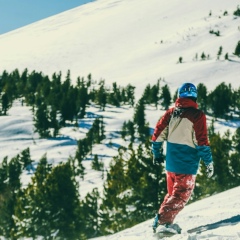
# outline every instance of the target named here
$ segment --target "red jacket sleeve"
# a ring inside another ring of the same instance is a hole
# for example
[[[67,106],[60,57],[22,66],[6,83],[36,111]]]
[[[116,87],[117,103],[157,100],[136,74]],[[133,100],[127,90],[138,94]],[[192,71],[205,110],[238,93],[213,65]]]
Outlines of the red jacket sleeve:
[[[167,110],[165,113],[160,119],[157,123],[152,136],[152,141],[156,141],[160,134],[165,130],[168,125],[171,118],[172,113],[174,109],[175,108],[170,108],[172,109]]]

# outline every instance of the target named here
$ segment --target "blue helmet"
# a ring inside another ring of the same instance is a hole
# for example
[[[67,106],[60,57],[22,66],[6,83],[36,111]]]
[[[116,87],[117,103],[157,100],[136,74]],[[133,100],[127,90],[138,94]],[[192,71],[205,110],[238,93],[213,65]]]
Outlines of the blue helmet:
[[[190,83],[185,83],[181,85],[178,90],[178,97],[181,98],[189,98],[187,97],[197,98],[197,89],[194,84]]]

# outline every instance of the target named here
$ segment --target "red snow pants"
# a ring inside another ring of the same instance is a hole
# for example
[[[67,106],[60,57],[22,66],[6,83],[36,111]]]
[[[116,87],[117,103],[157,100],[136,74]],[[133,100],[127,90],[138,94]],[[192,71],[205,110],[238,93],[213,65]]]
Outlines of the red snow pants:
[[[167,182],[167,188],[168,192],[165,197],[164,200],[161,205],[159,211],[160,216],[159,217],[159,223],[162,224],[169,223],[169,224],[173,223],[174,220],[176,216],[184,207],[188,201],[193,191],[195,185],[196,175],[184,174],[178,174],[170,172],[166,172]]]

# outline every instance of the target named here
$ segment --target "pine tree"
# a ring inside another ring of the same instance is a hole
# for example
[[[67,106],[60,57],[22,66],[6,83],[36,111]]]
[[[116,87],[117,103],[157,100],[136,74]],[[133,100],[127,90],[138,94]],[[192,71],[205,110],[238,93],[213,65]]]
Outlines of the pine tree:
[[[208,96],[208,103],[213,112],[215,117],[226,117],[226,115],[229,111],[230,107],[232,104],[232,92],[231,85],[228,85],[228,86],[224,83],[222,83],[216,87]]]
[[[83,179],[84,179],[85,171],[85,167],[83,165],[83,161],[86,155],[90,150],[91,146],[89,146],[89,142],[88,139],[84,138],[86,139],[81,139],[78,141],[78,145],[77,150],[75,156],[76,161],[77,159],[77,163],[76,170],[78,175]]]
[[[233,15],[238,16],[240,16],[240,9],[238,5],[237,10],[236,9],[233,13]]]
[[[151,217],[152,212],[158,209],[161,199],[165,195],[166,187],[165,175],[162,166],[153,166],[150,152],[149,141],[144,144],[146,145],[140,144],[135,152],[132,148],[130,144],[129,148],[130,152],[130,157],[127,162],[128,163],[127,172],[129,188],[132,189],[132,193],[129,198],[129,204],[134,201],[135,211],[131,213],[131,219],[134,221],[138,220],[134,224],[138,222],[143,221]]]
[[[16,200],[17,196],[21,190],[21,186],[20,175],[21,177],[23,167],[20,162],[20,157],[18,154],[17,156],[12,158],[8,164],[7,162],[7,158],[8,157],[4,158],[2,166],[4,171],[0,171],[0,183],[1,191],[0,195],[1,199],[0,204],[0,234],[8,238],[12,239],[16,239],[15,237],[16,229],[17,231],[16,226],[14,222],[14,209],[16,204]]]
[[[206,59],[206,56],[204,52],[201,54],[201,59],[204,60]]]
[[[7,112],[11,106],[8,96],[6,93],[3,93],[1,98],[2,104],[1,103],[2,107],[2,113],[3,115],[7,115]]]
[[[231,141],[229,132],[226,132],[222,138],[219,133],[211,135],[210,138],[211,148],[213,157],[214,165],[214,176],[209,180],[206,176],[206,168],[203,162],[201,164],[200,173],[198,176],[194,193],[194,199],[203,198],[216,192],[226,191],[231,185],[231,173],[229,162],[229,156],[230,158],[229,152],[231,148]]]
[[[108,95],[108,103],[117,107],[120,107],[122,100],[121,95],[121,91],[119,87],[118,87],[116,82],[115,81],[112,85],[112,90]]]
[[[0,171],[0,200],[1,198],[0,205],[0,234],[1,236],[10,237],[10,234],[13,223],[12,216],[12,209],[11,211],[12,201],[13,195],[11,187],[9,184],[8,163],[8,159],[6,156],[2,161]]]
[[[102,171],[104,167],[103,162],[100,162],[98,158],[98,155],[95,154],[91,164],[92,168],[93,169],[98,171]]]
[[[129,120],[128,122],[124,122],[123,125],[121,133],[123,139],[124,139],[128,136],[130,136],[130,142],[133,143],[135,139],[135,129],[134,124],[133,122]]]
[[[101,110],[103,110],[104,112],[107,101],[107,93],[105,87],[105,81],[103,80],[102,79],[99,83],[99,88],[97,92],[96,93],[96,94],[95,98],[96,97],[95,101],[96,101],[98,105],[99,103]]]
[[[91,238],[96,237],[100,235],[100,218],[99,211],[100,205],[99,201],[100,199],[100,195],[97,189],[98,188],[94,188],[91,193],[88,193],[82,202],[82,213],[84,220],[84,232],[88,238]]]
[[[135,103],[135,97],[134,90],[135,92],[135,87],[129,84],[128,84],[126,88],[126,93],[129,104],[133,107]]]
[[[15,223],[18,228],[17,230],[18,237],[32,237],[41,236],[48,240],[53,235],[62,239],[80,239],[80,236],[84,236],[83,230],[84,228],[78,192],[78,185],[74,177],[74,173],[69,160],[67,163],[61,164],[53,168],[47,162],[46,156],[43,156],[40,161],[31,183],[23,191],[23,193],[18,196],[17,203],[18,203],[15,208]]]
[[[161,88],[161,94],[160,99],[162,100],[161,105],[162,106],[163,106],[166,111],[169,107],[171,103],[171,95],[170,90],[167,84],[165,85]]]
[[[35,131],[39,133],[40,137],[45,138],[49,137],[50,136],[50,132],[49,128],[50,128],[49,114],[48,109],[45,103],[43,102],[42,104],[38,105],[34,119],[34,125],[36,129]]]
[[[79,109],[79,117],[82,118],[85,116],[86,111],[86,107],[89,102],[90,97],[88,93],[88,84],[90,87],[90,82],[89,84],[84,81],[84,78],[78,78],[77,81],[78,96],[77,101],[77,109]],[[90,79],[89,81],[91,81],[91,77],[89,75]]]
[[[142,98],[145,104],[151,104],[151,85],[149,84],[147,84],[146,88],[145,86],[144,92]]]
[[[28,148],[24,150],[23,150],[20,155],[20,161],[24,169],[26,169],[30,171],[31,169],[33,170],[32,162],[34,162],[31,159],[30,153],[30,149]]]
[[[233,136],[233,145],[235,149],[235,151],[239,153],[240,155],[240,128],[239,126],[236,130],[234,135]]]
[[[145,109],[144,100],[145,99],[141,98],[138,103],[135,109],[134,118],[134,122],[137,126],[138,131],[140,140],[143,141],[149,136],[148,129],[146,126],[145,113]]]
[[[103,235],[119,231],[125,228],[127,219],[128,219],[126,209],[126,203],[125,201],[126,197],[125,192],[127,189],[127,185],[128,185],[127,181],[124,167],[125,165],[125,161],[122,154],[123,150],[121,147],[119,150],[119,155],[113,158],[110,164],[110,168],[107,174],[107,179],[104,185],[104,195],[102,203],[100,207],[101,215],[101,232]]]
[[[57,75],[55,72],[52,76],[51,87],[51,92],[49,96],[49,105],[50,105],[57,111],[61,109],[61,100],[63,96],[62,95],[64,94],[61,88],[62,88],[61,79],[61,72]]]
[[[198,97],[197,96],[197,101],[199,108],[205,112],[207,111],[207,89],[205,85],[203,83],[199,83],[197,87]]]
[[[218,54],[217,52],[218,59],[219,59],[222,53],[222,49],[223,49],[221,45],[219,48]]]
[[[240,41],[239,41],[235,49],[234,54],[239,57],[240,57]]]
[[[56,137],[58,135],[60,128],[61,127],[59,122],[57,118],[57,111],[53,106],[49,106],[49,111],[50,111],[49,115],[50,127],[49,125],[50,129],[53,129],[53,131],[51,135],[52,137]]]
[[[61,238],[74,239],[78,239],[80,231],[83,226],[81,216],[81,212],[79,199],[78,194],[78,190],[75,183],[73,171],[68,163],[64,163],[57,166],[53,168],[52,172],[47,176],[45,188],[47,198],[46,200],[49,207],[50,227],[51,231],[54,232],[58,231],[57,235]]]

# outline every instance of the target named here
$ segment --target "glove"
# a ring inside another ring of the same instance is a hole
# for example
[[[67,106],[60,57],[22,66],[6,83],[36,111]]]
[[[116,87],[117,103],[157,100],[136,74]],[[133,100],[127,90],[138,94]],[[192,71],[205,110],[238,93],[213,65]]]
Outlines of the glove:
[[[210,163],[210,164],[206,166],[206,174],[208,178],[211,178],[214,172],[214,168],[213,163]]]
[[[153,163],[154,165],[158,165],[163,162],[164,162],[164,157],[162,151],[163,153],[162,147],[161,149],[162,143],[163,142],[152,142],[152,147],[153,159]]]

